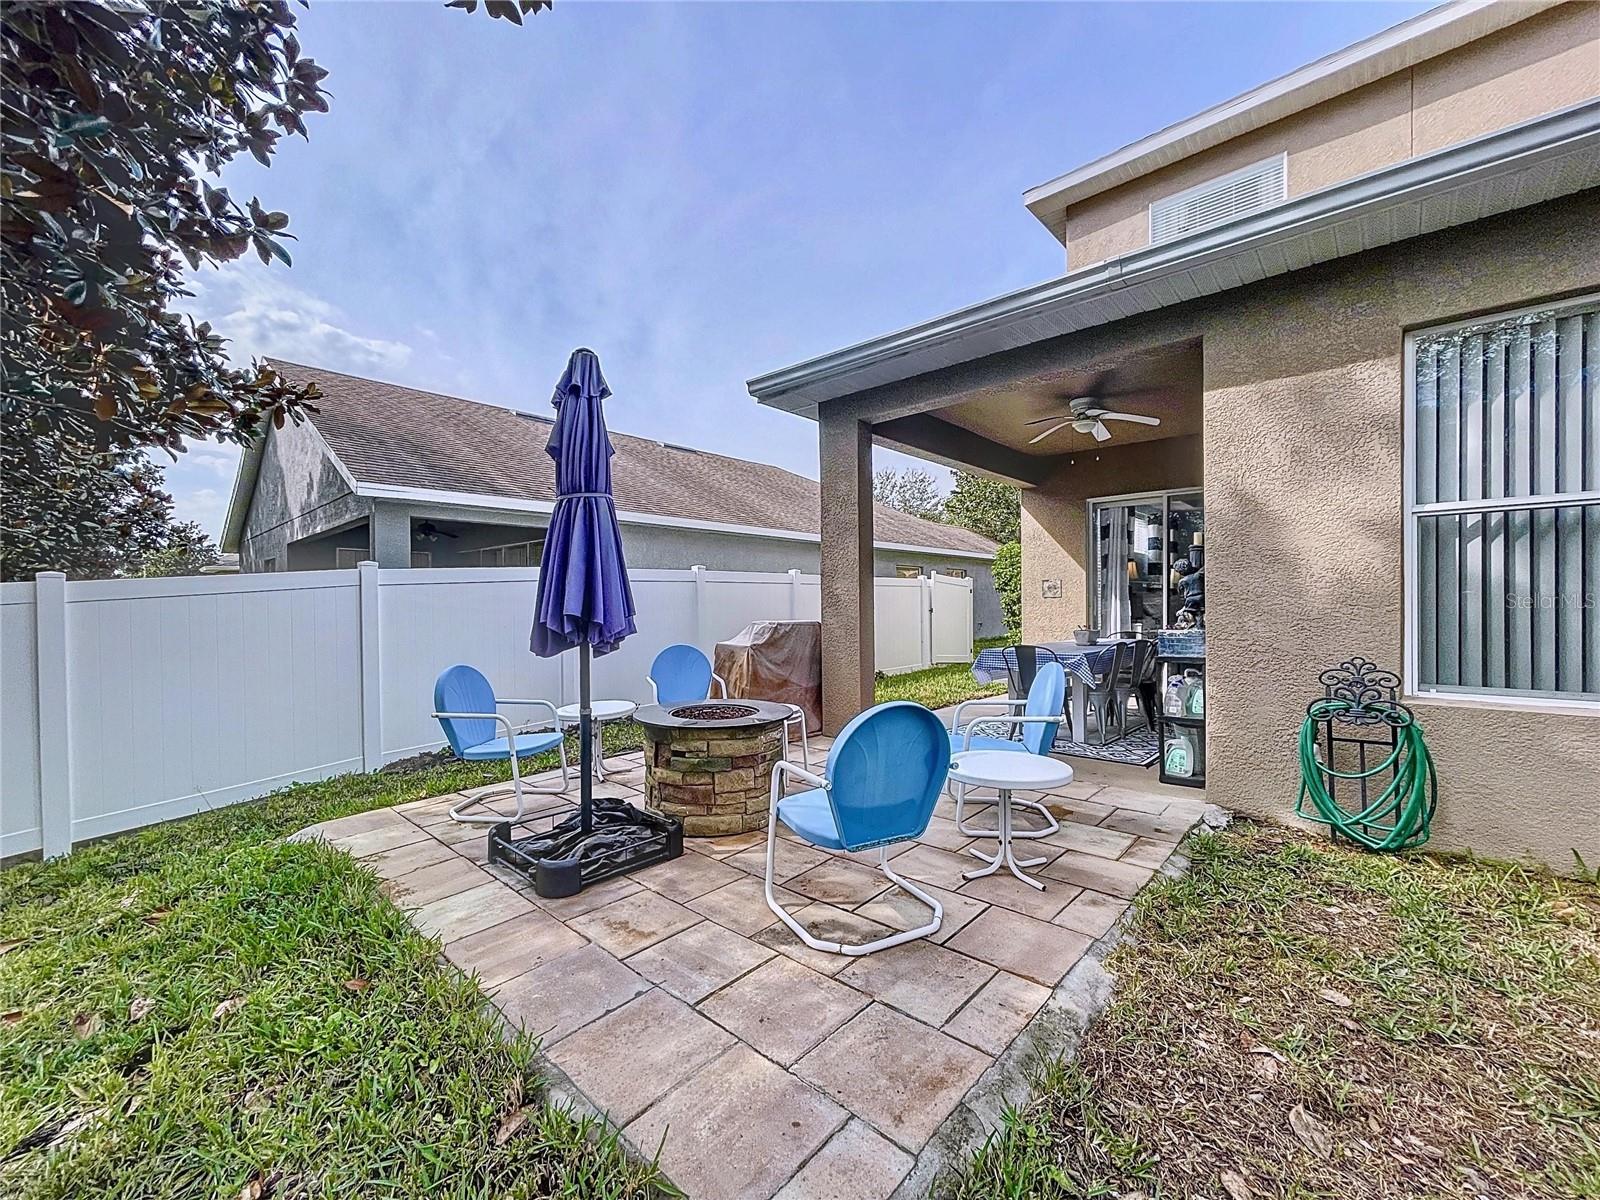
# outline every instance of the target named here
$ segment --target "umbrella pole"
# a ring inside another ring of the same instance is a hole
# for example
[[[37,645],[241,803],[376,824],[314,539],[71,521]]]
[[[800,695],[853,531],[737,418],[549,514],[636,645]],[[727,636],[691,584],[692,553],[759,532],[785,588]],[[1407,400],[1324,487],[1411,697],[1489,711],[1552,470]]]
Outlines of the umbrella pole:
[[[579,647],[580,767],[580,828],[585,835],[592,830],[592,768],[593,756],[591,700],[591,646],[584,641]]]

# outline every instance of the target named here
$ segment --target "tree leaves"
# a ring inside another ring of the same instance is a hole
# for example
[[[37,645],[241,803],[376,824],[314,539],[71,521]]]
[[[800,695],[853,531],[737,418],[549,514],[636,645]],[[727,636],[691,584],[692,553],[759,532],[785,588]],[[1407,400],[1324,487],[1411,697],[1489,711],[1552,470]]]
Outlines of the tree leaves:
[[[1020,540],[1020,491],[1013,486],[967,472],[957,471],[953,490],[944,505],[945,519],[1001,544]]]
[[[328,111],[324,69],[302,53],[288,4],[201,0],[181,5],[110,7],[106,0],[65,5],[39,0],[12,0],[0,10],[0,50],[5,58],[6,155],[0,166],[0,253],[6,321],[0,331],[0,421],[8,428],[0,461],[0,579],[27,578],[40,569],[62,569],[77,577],[110,573],[163,546],[170,503],[160,489],[160,469],[141,465],[144,447],[178,449],[190,438],[211,437],[242,444],[257,434],[265,415],[296,420],[315,390],[292,386],[268,370],[232,368],[221,339],[201,335],[169,306],[185,293],[184,267],[235,260],[252,248],[264,263],[290,264],[288,216],[253,200],[241,207],[215,179],[229,160],[244,152],[269,165],[281,128],[305,135],[304,113]],[[202,384],[207,403],[173,402]]]
[[[522,25],[522,18],[553,7],[553,0],[485,0],[484,7],[488,16],[495,19],[505,19],[516,25]],[[479,0],[447,0],[446,7],[464,10],[469,13],[475,13],[479,7]]]

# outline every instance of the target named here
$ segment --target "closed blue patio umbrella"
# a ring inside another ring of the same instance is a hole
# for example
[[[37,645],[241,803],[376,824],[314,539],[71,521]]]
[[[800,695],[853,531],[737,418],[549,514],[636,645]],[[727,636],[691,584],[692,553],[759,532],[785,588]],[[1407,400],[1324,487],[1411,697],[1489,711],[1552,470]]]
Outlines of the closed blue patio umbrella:
[[[609,653],[635,632],[634,607],[612,495],[611,458],[614,452],[604,423],[603,402],[610,394],[596,355],[585,347],[574,351],[551,399],[558,415],[545,449],[555,463],[557,499],[543,549],[530,647],[537,656],[554,657],[576,647],[579,651],[581,819],[585,833],[592,827],[592,743],[590,655]]]
[[[530,647],[540,657],[553,657],[575,648],[579,654],[580,812],[543,835],[515,840],[508,825],[496,826],[489,837],[489,857],[528,871],[541,895],[569,895],[600,879],[681,854],[681,823],[614,800],[594,800],[591,656],[609,653],[635,632],[634,607],[612,495],[611,458],[614,451],[606,430],[602,403],[611,393],[594,352],[580,348],[573,353],[552,398],[558,414],[545,450],[555,461],[557,499],[543,548]]]

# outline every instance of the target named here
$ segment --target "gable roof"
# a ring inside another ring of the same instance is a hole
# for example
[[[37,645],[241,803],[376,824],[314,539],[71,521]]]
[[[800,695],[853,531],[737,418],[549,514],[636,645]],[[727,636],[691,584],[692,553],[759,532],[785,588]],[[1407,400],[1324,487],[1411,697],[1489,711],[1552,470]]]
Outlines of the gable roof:
[[[361,495],[467,505],[472,507],[538,509],[553,504],[555,497],[554,463],[544,451],[553,420],[520,411],[271,358],[271,365],[291,381],[316,383],[322,395],[310,420]],[[614,494],[620,517],[646,517],[645,523],[725,528],[753,534],[772,529],[816,541],[820,525],[820,491],[818,482],[777,467],[612,431]],[[974,532],[875,506],[875,540],[880,547],[926,550],[988,559],[996,545]],[[249,504],[248,484],[236,490],[228,521],[228,535],[235,535]]]

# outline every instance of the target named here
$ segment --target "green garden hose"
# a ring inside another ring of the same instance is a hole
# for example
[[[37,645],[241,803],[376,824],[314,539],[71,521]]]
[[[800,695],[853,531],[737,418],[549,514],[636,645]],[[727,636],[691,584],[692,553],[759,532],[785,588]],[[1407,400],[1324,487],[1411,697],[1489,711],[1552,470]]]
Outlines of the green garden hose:
[[[1375,852],[1391,852],[1421,845],[1428,839],[1436,798],[1437,783],[1433,761],[1415,717],[1401,705],[1383,706],[1381,712],[1342,698],[1323,698],[1310,704],[1299,738],[1301,785],[1295,811],[1300,816],[1328,824],[1335,834]],[[1341,772],[1319,758],[1317,734],[1319,724],[1342,717],[1347,720],[1353,715],[1365,716],[1368,723],[1382,723],[1396,730],[1396,745],[1382,762],[1362,771]],[[1392,770],[1392,779],[1371,802],[1359,811],[1350,812],[1337,802],[1327,786],[1327,779],[1359,781],[1371,779]],[[1309,796],[1313,812],[1305,808]]]

